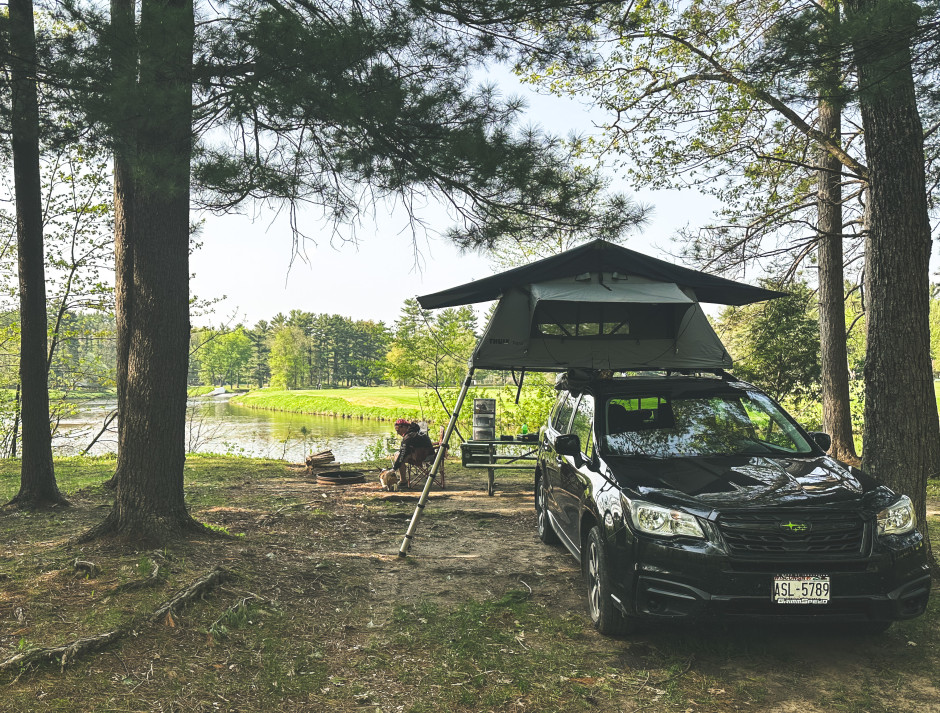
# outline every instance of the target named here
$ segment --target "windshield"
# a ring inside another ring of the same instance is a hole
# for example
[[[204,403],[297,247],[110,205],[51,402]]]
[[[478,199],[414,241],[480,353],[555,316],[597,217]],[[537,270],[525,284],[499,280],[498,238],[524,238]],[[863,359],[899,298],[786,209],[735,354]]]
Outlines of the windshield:
[[[813,447],[800,433],[788,417],[764,394],[753,390],[729,393],[693,394],[675,397],[656,394],[610,397],[605,404],[603,424],[599,416],[597,426],[598,438],[606,455],[638,455],[658,458],[726,455],[807,455],[813,453]]]

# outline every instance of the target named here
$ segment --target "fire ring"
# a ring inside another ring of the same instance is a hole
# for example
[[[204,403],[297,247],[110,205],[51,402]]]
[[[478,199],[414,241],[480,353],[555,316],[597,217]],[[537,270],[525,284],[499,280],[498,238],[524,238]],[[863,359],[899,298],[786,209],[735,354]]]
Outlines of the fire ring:
[[[327,471],[317,474],[317,482],[321,484],[340,485],[346,485],[365,482],[365,475],[360,471]]]

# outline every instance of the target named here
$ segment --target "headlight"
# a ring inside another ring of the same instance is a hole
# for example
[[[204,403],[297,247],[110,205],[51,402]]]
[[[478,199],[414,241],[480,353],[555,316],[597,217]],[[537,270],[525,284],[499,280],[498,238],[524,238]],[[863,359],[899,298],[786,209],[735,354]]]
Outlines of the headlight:
[[[631,501],[627,500],[633,525],[640,532],[666,537],[683,536],[705,539],[704,533],[696,518],[691,514],[641,501]]]
[[[877,529],[879,535],[892,534],[905,534],[915,529],[916,521],[913,506],[910,499],[903,494],[896,503],[878,513],[877,518]]]

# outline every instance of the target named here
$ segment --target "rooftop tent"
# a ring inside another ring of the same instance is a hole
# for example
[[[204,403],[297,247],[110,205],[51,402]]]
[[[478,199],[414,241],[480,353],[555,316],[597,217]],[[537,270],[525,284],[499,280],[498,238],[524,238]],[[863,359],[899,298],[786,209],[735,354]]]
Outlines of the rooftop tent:
[[[563,371],[570,367],[613,370],[660,369],[713,369],[730,368],[731,360],[697,302],[674,284],[599,272],[512,288],[504,294],[472,357],[471,365],[477,368],[506,370]]]
[[[776,297],[783,293],[750,286],[667,263],[602,240],[596,240],[556,256],[448,290],[417,298],[423,308],[447,307],[499,298],[499,303],[473,355],[472,368],[562,371],[570,367],[617,370],[662,369],[730,369],[730,358],[701,309],[699,301],[738,305]]]

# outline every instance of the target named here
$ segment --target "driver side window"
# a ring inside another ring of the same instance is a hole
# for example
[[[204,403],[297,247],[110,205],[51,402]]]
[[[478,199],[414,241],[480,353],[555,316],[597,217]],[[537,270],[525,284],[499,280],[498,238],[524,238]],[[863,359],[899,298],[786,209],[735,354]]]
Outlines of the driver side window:
[[[556,409],[552,423],[552,427],[561,434],[567,433],[572,414],[573,413],[576,399],[572,394],[566,393],[563,401],[560,401]]]

